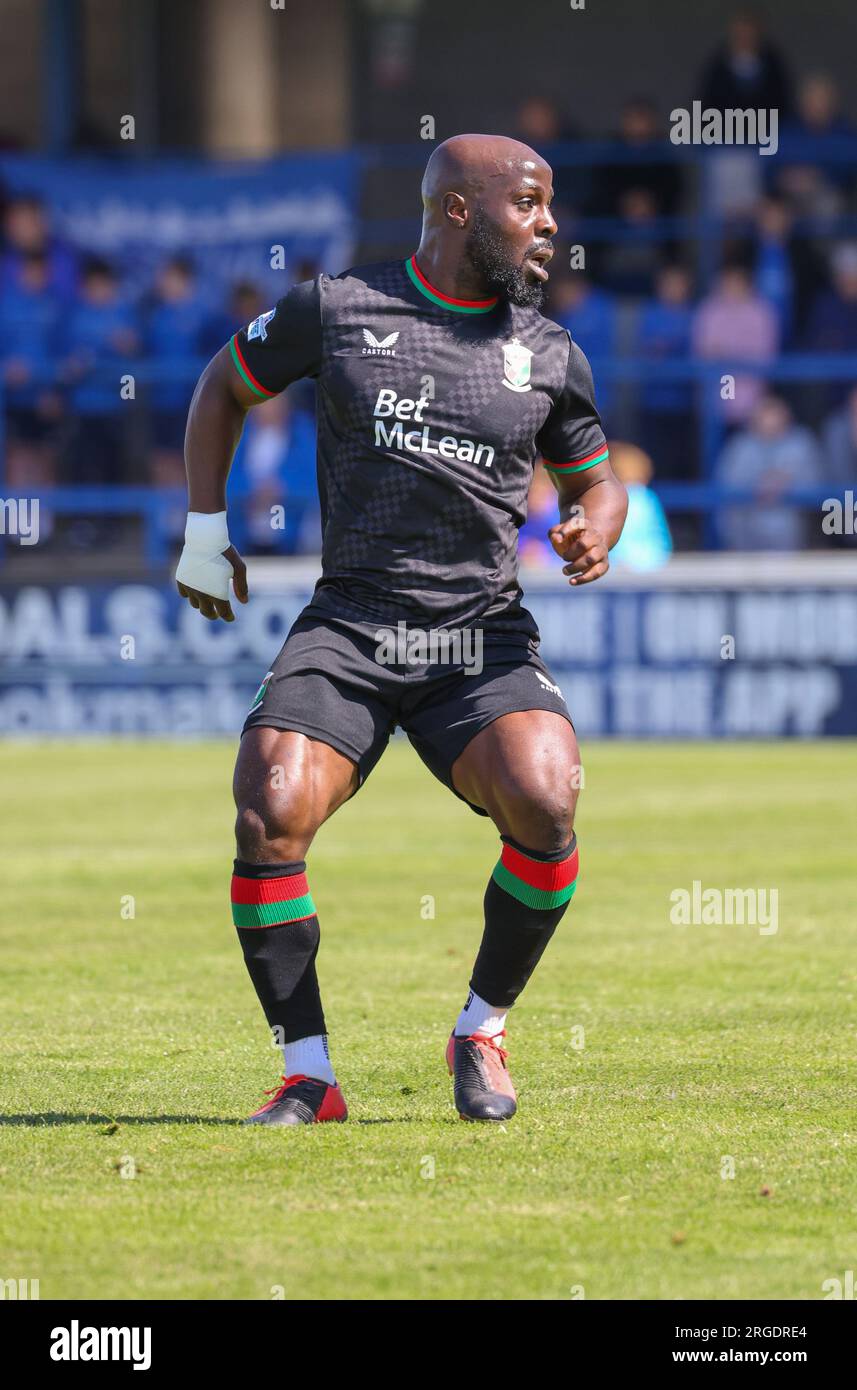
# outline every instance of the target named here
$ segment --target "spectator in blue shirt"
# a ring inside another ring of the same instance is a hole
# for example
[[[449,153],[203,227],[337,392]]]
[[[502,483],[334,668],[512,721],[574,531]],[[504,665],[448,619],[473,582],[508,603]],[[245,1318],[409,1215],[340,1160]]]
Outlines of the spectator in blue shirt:
[[[608,419],[614,400],[614,391],[603,373],[599,377],[599,368],[616,354],[618,329],[618,310],[616,300],[612,294],[594,285],[584,272],[577,272],[556,284],[552,299],[552,317],[562,326],[566,328],[588,359],[598,382],[598,407],[603,419]]]
[[[134,311],[121,295],[117,277],[109,263],[99,258],[90,258],[84,266],[80,293],[69,314],[65,334],[66,355],[63,370],[76,427],[69,460],[71,482],[97,484],[122,480],[123,464],[121,453],[123,417],[129,397],[123,395],[123,377],[129,375],[141,344]]]
[[[756,404],[748,427],[730,438],[716,466],[715,479],[726,488],[750,490],[751,500],[718,508],[717,515],[724,545],[732,550],[759,550],[792,551],[804,547],[810,534],[805,513],[782,499],[791,488],[818,483],[822,475],[822,462],[817,440],[809,429],[795,422],[788,403],[769,392]]]
[[[777,108],[783,121],[788,118],[793,107],[791,79],[778,47],[768,39],[761,15],[750,8],[743,7],[734,11],[728,18],[725,40],[708,61],[694,94],[700,98],[703,106],[719,110]]]
[[[208,360],[215,355],[240,327],[245,327],[272,306],[263,300],[259,287],[249,281],[237,281],[231,286],[227,305],[219,308],[207,318],[203,326],[200,345],[201,354]]]
[[[847,243],[837,246],[831,258],[832,286],[818,294],[810,311],[805,336],[805,347],[809,352],[844,354],[857,353],[857,243]],[[826,388],[826,405],[830,409],[843,402],[851,384],[847,381],[839,381]]]
[[[659,478],[686,479],[696,474],[696,441],[693,412],[693,382],[666,377],[662,379],[647,379],[642,386],[641,430],[646,449],[655,459]],[[693,315],[690,275],[681,265],[671,264],[662,268],[656,278],[654,296],[642,305],[637,328],[637,346],[640,357],[646,362],[660,363],[667,367],[689,363]]]
[[[815,142],[816,148],[796,162],[786,154],[773,157],[772,170],[778,188],[792,199],[800,212],[815,217],[825,218],[844,211],[844,200],[854,183],[853,159],[825,159],[819,146],[842,149],[854,137],[854,125],[842,112],[840,91],[834,79],[828,73],[816,72],[808,75],[801,82],[795,119],[781,123],[780,142],[788,148],[788,141],[795,139]]]
[[[670,150],[656,105],[649,97],[637,95],[623,104],[617,141],[634,157],[628,162],[603,168],[599,179],[600,191],[591,208],[594,214],[618,219],[620,234],[602,241],[598,253],[596,272],[603,283],[618,294],[639,297],[647,294],[663,252],[659,241],[653,234],[653,225],[658,219],[672,217],[678,213],[683,195],[683,166],[669,157]],[[673,256],[672,243],[667,243],[666,255]]]
[[[42,252],[32,252],[22,258],[18,276],[0,290],[0,333],[2,337],[2,376],[6,395],[6,481],[14,488],[45,486],[55,481],[54,437],[62,406],[54,382],[59,304],[50,289],[48,260]]]
[[[150,364],[158,372],[149,389],[153,443],[152,480],[157,486],[181,486],[184,482],[183,447],[187,413],[196,380],[202,367],[203,343],[207,309],[198,291],[193,266],[189,258],[176,255],[162,267],[157,278],[154,296],[146,317],[145,347]]]
[[[792,218],[790,209],[782,199],[770,196],[761,200],[756,211],[757,242],[754,272],[754,285],[758,294],[768,301],[778,316],[780,328],[780,342],[788,342],[792,331],[794,314],[795,280],[790,249]]]
[[[0,286],[3,290],[21,288],[24,262],[32,254],[42,254],[46,259],[48,287],[53,295],[62,300],[69,300],[75,292],[78,281],[77,259],[71,249],[59,238],[52,234],[45,209],[40,199],[31,195],[20,195],[10,199],[6,207],[3,220],[4,241],[0,264]]]
[[[536,568],[546,568],[557,561],[556,553],[547,537],[547,533],[557,520],[557,491],[550,477],[540,461],[535,468],[528,496],[527,517],[518,534],[518,557],[521,565]]]
[[[811,351],[833,353],[857,352],[857,244],[850,243],[838,246],[831,257],[832,286],[819,294],[814,302],[807,327],[806,342]]]
[[[621,537],[611,553],[610,561],[613,568],[644,572],[660,568],[669,560],[673,547],[672,539],[665,512],[659,499],[649,486],[654,474],[653,462],[646,453],[635,445],[621,441],[610,441],[610,463],[616,475],[625,485],[628,497],[628,511]]]
[[[823,481],[851,493],[851,507],[857,491],[857,387],[853,387],[843,407],[825,422],[822,437],[822,455]],[[834,536],[825,537],[825,545],[857,547],[857,536],[846,528],[838,538]]]
[[[314,553],[320,550],[320,529],[316,471],[316,433],[314,420],[296,406],[296,397],[290,390],[265,402],[251,412],[235,456],[229,482],[231,536],[237,546],[255,553]]]

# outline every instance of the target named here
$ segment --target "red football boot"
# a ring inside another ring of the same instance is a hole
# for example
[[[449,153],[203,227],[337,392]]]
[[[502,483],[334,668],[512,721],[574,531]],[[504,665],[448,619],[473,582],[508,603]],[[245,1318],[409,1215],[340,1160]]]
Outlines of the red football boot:
[[[273,1097],[243,1123],[276,1126],[321,1123],[328,1121],[344,1121],[349,1114],[338,1083],[334,1085],[298,1074],[283,1078],[280,1086],[264,1093]]]
[[[492,1036],[477,1034],[466,1036],[452,1035],[446,1048],[446,1059],[450,1074],[454,1076],[454,1101],[461,1119],[476,1121],[501,1121],[511,1118],[516,1112],[516,1093],[508,1070],[506,1050],[499,1046],[497,1039],[506,1036],[504,1031]]]

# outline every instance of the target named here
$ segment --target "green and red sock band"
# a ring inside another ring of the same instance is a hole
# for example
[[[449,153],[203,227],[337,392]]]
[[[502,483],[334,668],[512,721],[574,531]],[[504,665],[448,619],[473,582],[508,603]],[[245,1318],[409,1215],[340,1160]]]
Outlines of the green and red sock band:
[[[411,256],[405,263],[405,269],[413,285],[428,299],[439,307],[462,313],[475,314],[488,312],[498,304],[498,297],[482,300],[471,301],[449,297],[431,285],[417,264],[415,256]]]
[[[241,928],[263,928],[291,923],[315,916],[316,910],[309,889],[305,871],[277,877],[248,877],[234,873],[231,882],[231,900],[234,926]]]
[[[276,395],[277,393],[264,388],[251,372],[241,350],[236,332],[230,340],[229,346],[233,364],[247,386],[256,394],[264,398],[270,398]]]
[[[609,457],[609,452],[607,446],[603,446],[593,453],[578,460],[560,463],[543,459],[545,470],[555,473],[565,475],[584,471],[600,463],[607,461]]]
[[[501,857],[494,870],[492,877],[496,884],[525,905],[534,908],[548,910],[564,905],[572,898],[576,887],[579,861],[576,839],[573,839],[565,858],[549,861],[533,858],[508,843],[504,844]]]

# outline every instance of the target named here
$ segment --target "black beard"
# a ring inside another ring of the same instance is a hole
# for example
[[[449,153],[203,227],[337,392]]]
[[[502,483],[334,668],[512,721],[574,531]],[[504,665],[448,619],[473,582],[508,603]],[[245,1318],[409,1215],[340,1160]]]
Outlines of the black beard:
[[[507,243],[494,222],[487,217],[482,209],[478,208],[474,214],[473,222],[466,242],[465,255],[470,264],[492,292],[506,297],[511,303],[523,307],[540,307],[544,298],[544,291],[540,282],[528,280],[525,275],[523,259],[518,265],[511,259]]]

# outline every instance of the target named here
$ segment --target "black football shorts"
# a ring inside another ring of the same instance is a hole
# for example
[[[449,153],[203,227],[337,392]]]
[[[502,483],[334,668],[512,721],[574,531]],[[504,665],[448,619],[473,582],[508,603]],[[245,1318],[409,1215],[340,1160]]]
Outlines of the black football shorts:
[[[397,725],[401,727],[425,764],[437,778],[459,796],[451,780],[451,768],[472,737],[506,713],[536,709],[554,711],[572,723],[561,691],[538,653],[538,641],[524,633],[491,630],[490,626],[441,634],[303,615],[297,619],[253,702],[242,731],[261,726],[300,732],[330,745],[357,763],[361,786],[381,756]]]

